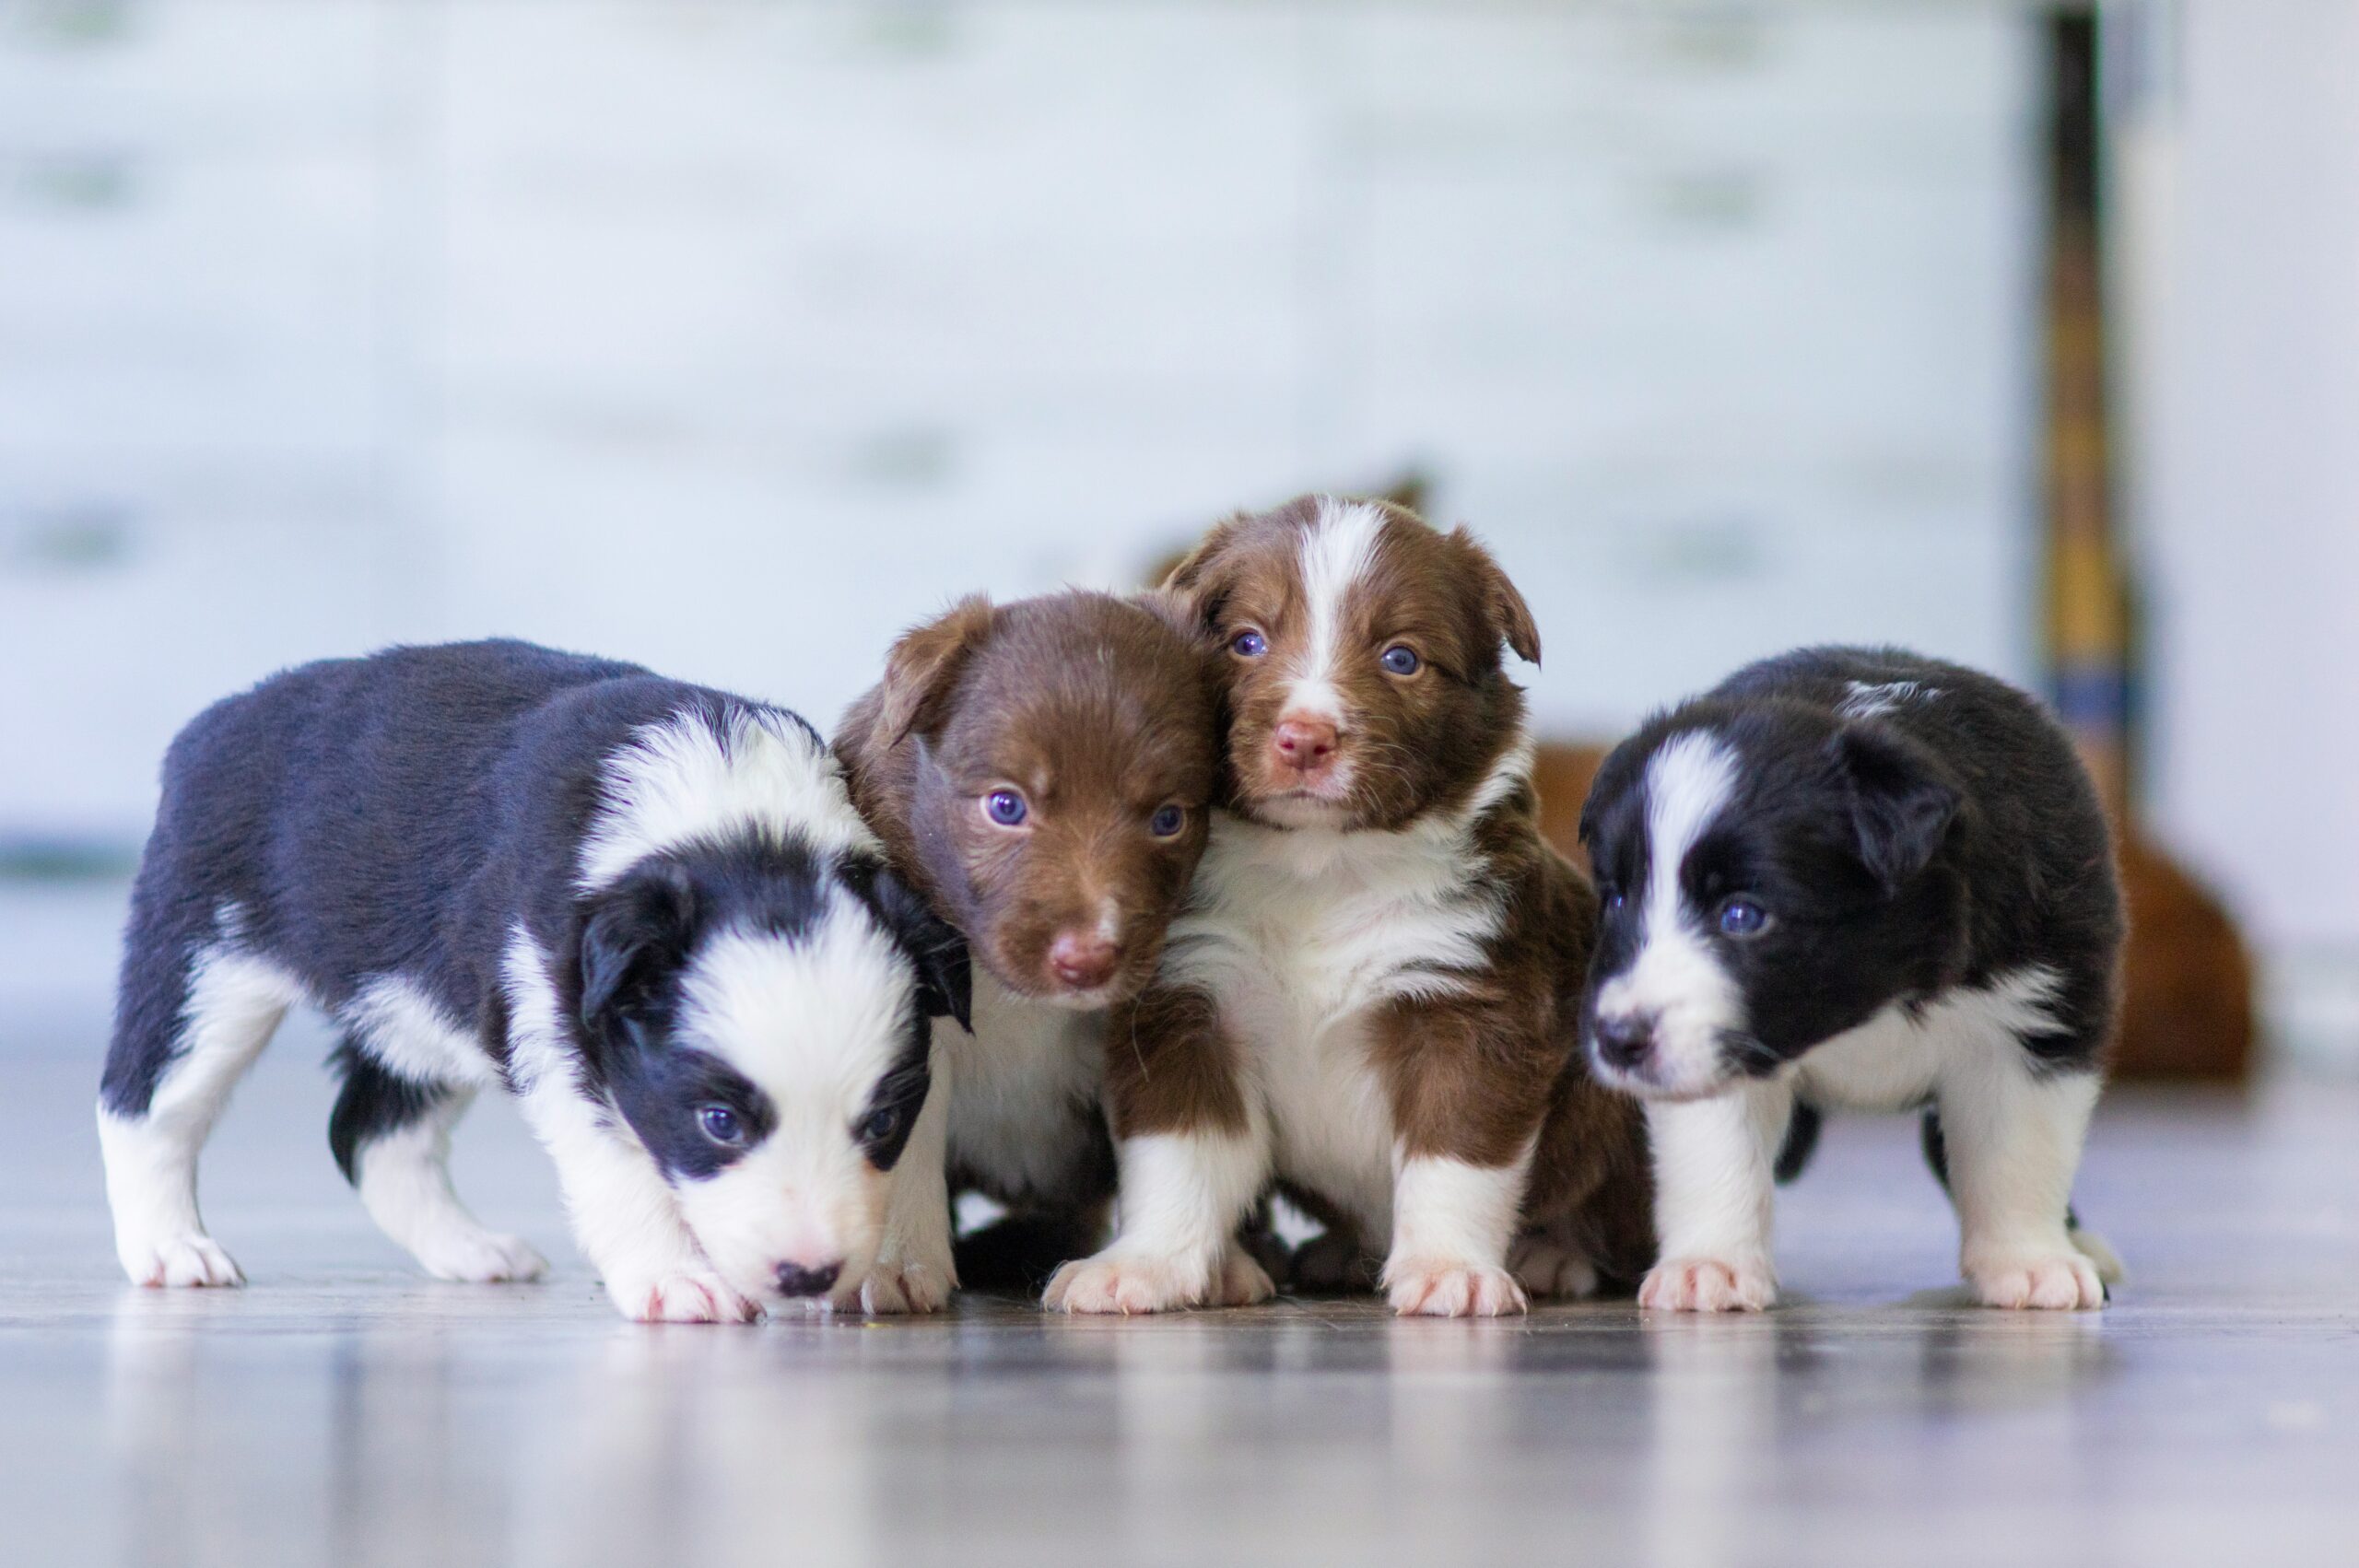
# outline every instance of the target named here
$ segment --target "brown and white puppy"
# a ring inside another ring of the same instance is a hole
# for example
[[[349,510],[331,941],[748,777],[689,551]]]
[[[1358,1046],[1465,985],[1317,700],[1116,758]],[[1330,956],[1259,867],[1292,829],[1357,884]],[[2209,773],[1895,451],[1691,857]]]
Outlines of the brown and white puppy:
[[[1115,1174],[1100,1098],[1106,1006],[1135,993],[1156,972],[1167,927],[1203,851],[1217,768],[1217,723],[1208,661],[1164,600],[1069,591],[997,606],[977,596],[906,634],[891,649],[884,680],[849,709],[835,739],[858,809],[884,842],[891,862],[968,941],[976,968],[971,1037],[945,1033],[949,1158],[953,1190],[977,1189],[1010,1208],[1019,1223],[996,1229],[1019,1237],[1046,1235],[1061,1250],[1043,1259],[961,1245],[960,1268],[972,1285],[1036,1288],[1047,1266],[1096,1244]]]
[[[1191,603],[1206,646],[1225,650],[1227,775],[1208,851],[1153,985],[1111,1015],[1106,1072],[1123,1190],[1121,1235],[1106,1249],[1053,1278],[1048,1305],[1077,1312],[1150,1312],[1238,1297],[1245,1263],[1230,1239],[1240,1216],[1273,1180],[1390,1243],[1381,1284],[1400,1313],[1487,1316],[1523,1308],[1525,1291],[1583,1294],[1605,1277],[1633,1280],[1653,1260],[1643,1127],[1637,1106],[1590,1081],[1579,1045],[1579,1011],[1598,910],[1587,881],[1539,837],[1522,696],[1502,670],[1501,643],[1536,662],[1539,640],[1527,605],[1489,556],[1463,530],[1445,534],[1390,505],[1311,497],[1217,526],[1167,585]]]

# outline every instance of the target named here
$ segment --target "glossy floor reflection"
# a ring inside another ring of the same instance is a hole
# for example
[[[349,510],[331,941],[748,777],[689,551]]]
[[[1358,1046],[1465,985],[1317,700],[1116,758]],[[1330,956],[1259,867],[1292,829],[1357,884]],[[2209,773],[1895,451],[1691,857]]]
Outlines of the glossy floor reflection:
[[[2253,1101],[2121,1096],[2102,1117],[2081,1207],[2126,1253],[2134,1279],[2102,1317],[2015,1317],[1964,1308],[1944,1289],[1954,1243],[1905,1123],[1841,1123],[1780,1215],[1791,1305],[1764,1318],[1651,1321],[1625,1305],[1550,1310],[1508,1324],[1396,1323],[1363,1306],[1309,1305],[1135,1322],[1052,1321],[1020,1305],[969,1304],[947,1320],[906,1324],[782,1322],[750,1330],[632,1328],[614,1319],[564,1239],[546,1171],[500,1106],[463,1135],[462,1185],[489,1221],[522,1226],[560,1263],[553,1284],[508,1289],[438,1285],[414,1277],[343,1191],[324,1151],[325,1086],[299,1042],[289,1042],[231,1112],[207,1175],[207,1216],[254,1281],[244,1293],[158,1294],[121,1285],[108,1252],[88,1108],[93,1061],[34,1057],[0,1069],[0,1556],[9,1562],[542,1564],[1425,1562],[2352,1562],[2359,1508],[2359,1093],[2284,1084]]]

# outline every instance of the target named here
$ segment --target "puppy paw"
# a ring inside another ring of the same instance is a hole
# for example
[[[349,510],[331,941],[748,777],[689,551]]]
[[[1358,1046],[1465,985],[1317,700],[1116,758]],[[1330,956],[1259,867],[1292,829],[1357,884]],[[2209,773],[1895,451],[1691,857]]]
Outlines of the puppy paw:
[[[1535,1233],[1520,1238],[1510,1250],[1508,1267],[1518,1281],[1533,1296],[1580,1299],[1596,1293],[1601,1277],[1594,1264],[1580,1249]]]
[[[716,1275],[707,1272],[677,1272],[634,1283],[609,1282],[610,1294],[625,1316],[644,1323],[748,1323],[761,1316],[761,1307],[729,1286]]]
[[[2044,1255],[2001,1255],[1975,1259],[1965,1272],[1981,1305],[1996,1308],[2068,1311],[2098,1309],[2105,1305],[2105,1289],[2095,1263],[2082,1252],[2069,1249]]]
[[[1384,1281],[1390,1304],[1398,1316],[1495,1316],[1529,1311],[1525,1292],[1507,1270],[1439,1259],[1420,1259],[1388,1264]]]
[[[535,1281],[545,1276],[548,1266],[545,1258],[522,1238],[482,1230],[438,1238],[431,1246],[419,1248],[418,1260],[431,1277],[443,1281],[475,1283],[521,1282]]]
[[[1777,1280],[1765,1259],[1729,1260],[1684,1258],[1667,1259],[1649,1271],[1637,1297],[1641,1307],[1660,1311],[1696,1312],[1763,1311],[1774,1304],[1777,1293]]]
[[[245,1283],[241,1271],[225,1251],[204,1232],[192,1231],[149,1242],[123,1242],[119,1254],[127,1275],[135,1284],[155,1288],[237,1287]]]
[[[1042,1299],[1045,1307],[1073,1314],[1144,1314],[1189,1308],[1204,1303],[1211,1283],[1202,1267],[1192,1268],[1170,1259],[1108,1251],[1087,1259],[1063,1264],[1050,1280]],[[1268,1288],[1267,1275],[1262,1275],[1262,1286]]]
[[[924,1315],[942,1311],[955,1287],[955,1275],[947,1261],[933,1265],[910,1260],[896,1262],[880,1261],[869,1270],[851,1299],[837,1303],[843,1310],[854,1307],[873,1316]]]
[[[1275,1287],[1268,1273],[1256,1259],[1240,1246],[1232,1246],[1223,1258],[1213,1283],[1212,1305],[1224,1307],[1249,1306],[1267,1301],[1275,1294]]]

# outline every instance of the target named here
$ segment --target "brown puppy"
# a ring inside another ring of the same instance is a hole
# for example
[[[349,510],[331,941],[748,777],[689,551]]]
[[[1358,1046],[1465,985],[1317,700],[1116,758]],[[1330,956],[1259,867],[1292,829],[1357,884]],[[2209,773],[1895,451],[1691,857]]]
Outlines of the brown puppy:
[[[1240,1215],[1273,1179],[1390,1245],[1381,1281],[1401,1313],[1495,1314],[1524,1306],[1523,1286],[1547,1293],[1586,1293],[1604,1277],[1632,1281],[1653,1260],[1643,1124],[1637,1106],[1589,1080],[1577,1036],[1579,1002],[1598,916],[1592,889],[1538,834],[1522,696],[1502,671],[1501,643],[1536,662],[1539,639],[1524,601],[1485,551],[1462,531],[1443,535],[1396,507],[1311,497],[1218,526],[1169,579],[1226,668],[1227,779],[1208,851],[1152,987],[1112,1013],[1107,1074],[1124,1195],[1121,1235],[1098,1256],[1059,1270],[1048,1301],[1073,1312],[1154,1311],[1233,1297],[1239,1263],[1230,1238]]]
[[[1168,923],[1203,851],[1217,763],[1215,702],[1205,659],[1159,595],[1134,601],[1077,591],[997,606],[978,596],[906,634],[891,649],[884,680],[849,709],[835,739],[857,807],[884,842],[892,862],[968,940],[976,966],[972,1037],[947,1036],[948,1145],[953,1190],[977,1189],[1016,1211],[1017,1223],[993,1229],[1003,1244],[1037,1235],[1061,1251],[1042,1260],[988,1246],[961,1246],[959,1269],[974,1287],[1036,1286],[1047,1265],[1094,1245],[1115,1175],[1100,1098],[1105,1007],[1135,992],[1155,972]]]

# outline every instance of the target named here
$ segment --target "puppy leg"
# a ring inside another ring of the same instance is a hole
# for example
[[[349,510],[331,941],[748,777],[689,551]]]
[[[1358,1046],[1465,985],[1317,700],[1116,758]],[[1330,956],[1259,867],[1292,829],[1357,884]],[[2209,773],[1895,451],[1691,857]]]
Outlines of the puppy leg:
[[[1491,1316],[1529,1310],[1524,1291],[1506,1267],[1528,1176],[1529,1146],[1521,1156],[1505,1166],[1485,1166],[1442,1155],[1402,1156],[1395,1164],[1393,1237],[1380,1282],[1394,1311],[1403,1316]]]
[[[348,1042],[337,1053],[346,1078],[330,1121],[330,1145],[372,1220],[436,1279],[466,1282],[520,1281],[539,1279],[547,1270],[544,1259],[522,1239],[488,1231],[466,1209],[454,1193],[447,1167],[452,1130],[474,1099],[473,1087],[415,1082],[387,1071]]]
[[[1790,1088],[1778,1082],[1751,1082],[1698,1102],[1649,1102],[1647,1111],[1656,1176],[1656,1213],[1661,1237],[1661,1258],[1641,1284],[1640,1306],[1667,1311],[1765,1310],[1775,1302],[1778,1285],[1770,1256],[1774,1156],[1781,1144],[1793,1103]]]
[[[942,1309],[958,1281],[953,1255],[952,1212],[946,1176],[946,1144],[952,1082],[946,1054],[937,1046],[933,1054],[931,1085],[909,1139],[892,1172],[884,1232],[876,1260],[864,1279],[838,1287],[836,1305],[841,1309],[858,1307],[872,1314],[930,1313]]]
[[[244,1281],[236,1265],[205,1231],[197,1206],[196,1170],[201,1151],[231,1092],[300,992],[295,978],[264,960],[218,943],[194,952],[143,942],[136,915],[97,1120],[119,1259],[133,1282],[152,1286],[235,1286]]]
[[[1532,1295],[1579,1300],[1596,1293],[1602,1281],[1599,1268],[1570,1225],[1550,1225],[1529,1230],[1518,1236],[1510,1250],[1508,1267],[1520,1284]]]
[[[1275,1293],[1268,1275],[1236,1239],[1238,1226],[1269,1181],[1272,1153],[1265,1108],[1243,1082],[1215,1004],[1200,991],[1152,987],[1138,999],[1117,1009],[1109,1023],[1106,1064],[1105,1098],[1117,1145],[1120,1225],[1115,1240],[1090,1258],[1066,1264],[1051,1277],[1042,1299],[1049,1309],[1097,1314],[1156,1312],[1205,1305],[1245,1305]]]
[[[627,1131],[601,1125],[594,1109],[567,1081],[535,1082],[521,1099],[527,1119],[555,1162],[576,1236],[622,1315],[644,1322],[750,1322],[761,1316],[761,1308],[725,1282],[706,1259],[654,1162]]]
[[[1961,1220],[1961,1270],[1984,1305],[2085,1311],[2102,1306],[2106,1296],[2098,1266],[2068,1231],[2069,1199],[2088,1123],[2102,1085],[2094,1071],[2036,1073],[2032,1059],[2011,1036],[2002,1036],[1945,1074],[1937,1094],[1953,1195]]]
[[[1062,1266],[1050,1280],[1043,1297],[1046,1307],[1073,1313],[1132,1315],[1207,1305],[1243,1305],[1274,1293],[1267,1274],[1234,1241],[1235,1227],[1267,1180],[1269,1159],[1265,1138],[1255,1124],[1241,1131],[1167,1132],[1126,1138],[1119,1144],[1121,1223],[1116,1240],[1092,1258]]]

